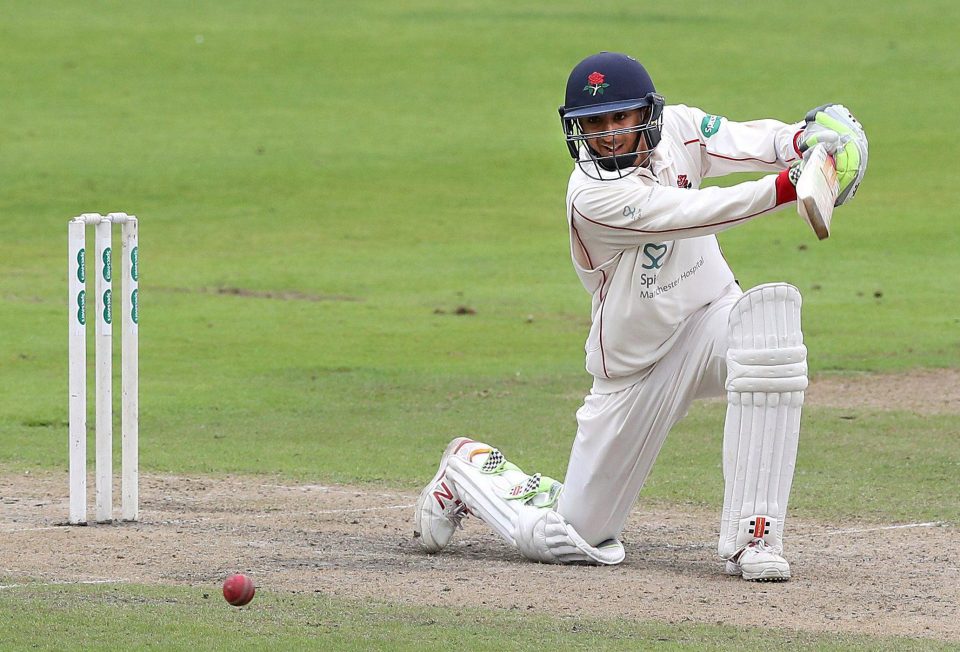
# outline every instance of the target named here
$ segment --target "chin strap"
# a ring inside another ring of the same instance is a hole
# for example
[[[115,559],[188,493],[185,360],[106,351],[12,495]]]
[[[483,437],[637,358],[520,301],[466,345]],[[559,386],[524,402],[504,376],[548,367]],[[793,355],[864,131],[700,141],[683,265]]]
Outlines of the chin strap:
[[[609,172],[615,172],[624,170],[638,166],[639,155],[635,153],[630,154],[626,154],[613,157],[595,157],[598,165]]]

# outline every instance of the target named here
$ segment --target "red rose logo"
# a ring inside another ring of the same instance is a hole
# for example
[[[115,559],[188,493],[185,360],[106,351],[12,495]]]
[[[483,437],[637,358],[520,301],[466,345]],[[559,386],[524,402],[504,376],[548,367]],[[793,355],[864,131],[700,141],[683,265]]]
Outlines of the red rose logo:
[[[605,83],[605,75],[599,72],[592,72],[587,79],[587,86],[584,87],[583,91],[589,91],[594,97],[598,94],[603,94],[605,88],[609,87],[609,84]]]

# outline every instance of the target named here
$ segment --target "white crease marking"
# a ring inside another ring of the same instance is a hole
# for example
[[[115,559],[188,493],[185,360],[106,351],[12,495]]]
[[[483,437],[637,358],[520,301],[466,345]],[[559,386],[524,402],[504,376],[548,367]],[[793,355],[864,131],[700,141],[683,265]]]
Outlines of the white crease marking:
[[[378,507],[331,510],[322,510],[316,513],[323,514],[350,513],[384,510],[388,510],[409,509],[415,507],[415,504],[405,504],[403,505],[398,505]]]
[[[68,581],[38,582],[4,585],[0,585],[0,590],[25,587],[33,587],[56,586],[80,584],[87,585],[126,583],[129,581],[125,579],[105,579],[103,580],[90,580]]]
[[[406,504],[402,505],[397,505],[376,507],[344,509],[322,510],[309,513],[316,514],[332,514],[359,513],[376,511],[389,510],[410,509],[416,506],[415,504]],[[277,515],[274,513],[258,514],[256,518],[273,518]]]
[[[827,536],[863,533],[890,530],[916,528],[941,527],[949,527],[949,523],[942,521],[882,526],[867,528],[836,530],[832,530],[824,532],[812,533],[804,535],[809,537],[822,536]]]
[[[333,493],[357,496],[395,498],[402,495],[398,493],[370,493],[354,490],[347,490],[338,488],[334,486],[318,485],[289,485],[267,484],[260,484],[260,488],[274,489],[297,490],[302,492],[313,491],[317,491],[325,493]]]

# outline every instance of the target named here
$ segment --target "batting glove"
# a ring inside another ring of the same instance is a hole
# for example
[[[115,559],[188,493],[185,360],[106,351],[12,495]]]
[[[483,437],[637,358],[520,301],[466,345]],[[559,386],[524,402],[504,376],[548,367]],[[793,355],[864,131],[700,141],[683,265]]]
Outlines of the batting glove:
[[[828,152],[834,155],[839,187],[839,192],[835,206],[844,205],[853,198],[865,174],[868,158],[868,141],[862,126],[847,108],[839,104],[819,106],[809,111],[805,117],[805,126],[797,141],[799,151],[805,153],[818,144],[824,144]]]

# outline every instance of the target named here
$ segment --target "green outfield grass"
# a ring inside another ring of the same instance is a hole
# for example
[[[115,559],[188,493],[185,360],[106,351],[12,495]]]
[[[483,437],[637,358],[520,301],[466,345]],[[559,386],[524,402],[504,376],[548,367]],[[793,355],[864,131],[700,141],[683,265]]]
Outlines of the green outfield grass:
[[[458,611],[331,599],[323,595],[257,595],[255,606],[239,609],[224,606],[218,587],[92,586],[30,586],[0,590],[0,605],[6,617],[0,624],[0,636],[6,645],[16,649],[63,650],[61,641],[69,640],[77,647],[105,650],[126,650],[152,647],[167,650],[202,650],[314,649],[363,652],[369,650],[570,650],[619,650],[630,649],[701,650],[745,649],[758,650],[947,650],[946,645],[906,638],[877,639],[850,635],[831,636],[784,630],[776,631],[716,625],[691,626],[568,617],[552,617],[474,609]]]
[[[775,280],[791,281],[803,291],[805,332],[813,374],[960,367],[960,238],[955,215],[960,196],[954,181],[959,49],[954,34],[960,11],[954,2],[813,2],[798,6],[756,2],[643,4],[555,2],[246,2],[12,2],[0,24],[0,84],[6,89],[0,126],[0,336],[0,469],[66,468],[66,220],[82,212],[123,210],[141,216],[141,462],[144,472],[270,473],[293,478],[414,488],[428,478],[447,439],[464,432],[491,439],[524,466],[562,477],[575,423],[573,414],[590,383],[582,365],[590,302],[570,266],[562,200],[570,167],[556,113],[570,66],[600,48],[630,52],[645,62],[665,97],[739,120],[765,116],[798,121],[810,107],[837,100],[852,108],[870,134],[870,170],[856,200],[836,214],[834,238],[820,243],[790,210],[723,234],[724,252],[744,287]],[[865,520],[960,519],[957,501],[947,493],[959,462],[955,416],[923,416],[813,409],[806,412],[793,504],[804,516],[828,518],[852,511]],[[697,406],[670,439],[643,495],[650,500],[717,504],[722,405]],[[56,596],[40,592],[38,613],[57,619]],[[681,635],[713,645],[713,633],[680,627]],[[0,593],[0,604],[29,606],[22,593]],[[413,643],[408,631],[386,629],[399,648]],[[490,615],[503,628],[520,627],[510,616]]]

